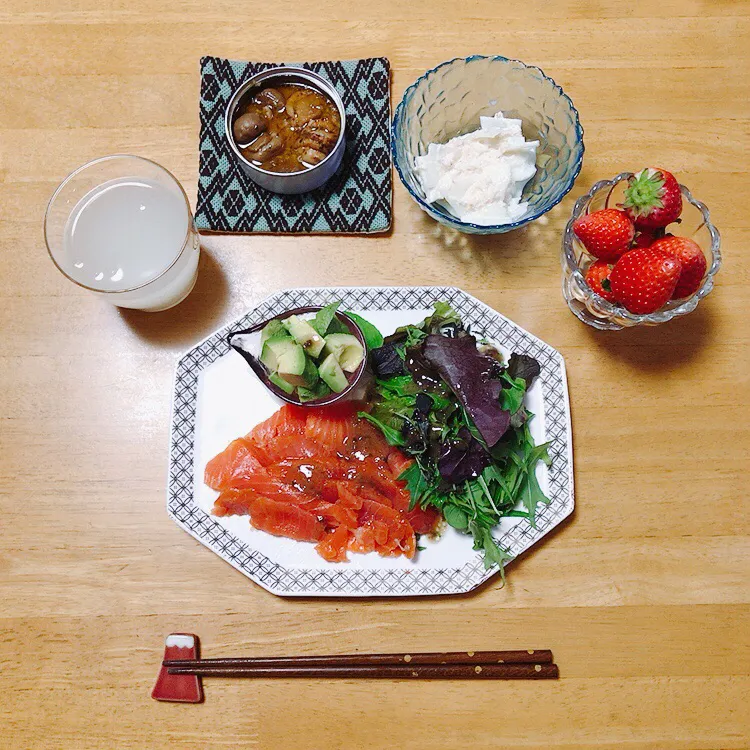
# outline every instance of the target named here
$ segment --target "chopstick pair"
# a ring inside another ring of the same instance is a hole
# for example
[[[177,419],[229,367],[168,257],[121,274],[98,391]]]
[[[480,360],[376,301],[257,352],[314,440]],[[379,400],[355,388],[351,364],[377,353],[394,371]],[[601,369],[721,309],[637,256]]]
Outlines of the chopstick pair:
[[[314,656],[195,659],[164,659],[163,664],[170,675],[194,675],[200,677],[293,678],[440,679],[558,679],[559,671],[550,650],[528,650],[524,651],[491,651],[401,654],[365,654]]]

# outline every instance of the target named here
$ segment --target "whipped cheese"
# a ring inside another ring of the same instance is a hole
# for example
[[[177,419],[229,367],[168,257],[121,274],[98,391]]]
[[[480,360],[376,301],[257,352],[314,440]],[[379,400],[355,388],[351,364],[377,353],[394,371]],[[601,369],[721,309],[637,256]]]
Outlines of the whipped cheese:
[[[427,154],[415,158],[415,170],[420,180],[428,202],[441,204],[460,221],[484,225],[508,224],[521,218],[528,212],[528,203],[521,200],[523,188],[536,172],[536,153],[539,141],[526,141],[522,133],[521,120],[505,118],[501,111],[490,117],[480,116],[480,128],[470,133],[455,137],[443,144],[429,143]]]

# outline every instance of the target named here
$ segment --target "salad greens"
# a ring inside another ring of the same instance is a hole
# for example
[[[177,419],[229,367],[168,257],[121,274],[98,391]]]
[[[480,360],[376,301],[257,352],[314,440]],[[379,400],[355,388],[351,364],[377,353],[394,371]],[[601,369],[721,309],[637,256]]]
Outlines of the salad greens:
[[[384,342],[383,336],[375,326],[360,316],[347,310],[345,314],[357,324],[362,332],[364,338],[368,348],[372,350],[376,349],[382,346]]]
[[[336,301],[327,305],[317,312],[311,324],[321,337],[332,333],[348,333],[349,329],[336,316],[336,312],[341,305],[341,301]],[[350,311],[344,311],[345,315],[354,320],[361,330],[368,349],[373,350],[377,349],[383,345],[383,336],[375,326],[360,316]]]
[[[529,430],[530,415],[523,402],[526,391],[541,369],[533,356],[513,354],[506,365],[497,349],[477,340],[464,326],[458,314],[447,303],[437,302],[433,313],[420,324],[401,327],[371,352],[371,361],[376,377],[370,411],[359,414],[379,428],[390,445],[398,446],[416,461],[399,477],[406,482],[411,496],[411,506],[437,507],[449,525],[474,537],[474,549],[484,551],[485,566],[502,565],[511,556],[495,542],[491,532],[503,517],[524,516],[534,527],[537,505],[549,502],[537,482],[536,471],[539,460],[549,465],[548,444],[536,446]]]

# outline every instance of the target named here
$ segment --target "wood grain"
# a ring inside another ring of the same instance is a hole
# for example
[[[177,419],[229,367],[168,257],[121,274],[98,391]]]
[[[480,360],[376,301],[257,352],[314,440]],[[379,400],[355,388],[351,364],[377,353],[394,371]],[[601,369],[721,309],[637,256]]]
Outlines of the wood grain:
[[[524,2],[429,0],[241,2],[237,0],[130,0],[6,0],[0,10],[0,584],[0,748],[399,748],[602,748],[707,750],[750,747],[750,534],[748,508],[750,289],[750,3],[740,0],[602,0],[528,0]],[[573,412],[577,507],[574,519],[511,567],[505,589],[496,581],[467,597],[396,601],[282,600],[258,588],[172,524],[164,510],[171,377],[176,354],[272,292],[293,285],[413,283],[461,286],[560,349],[567,361]],[[108,308],[66,283],[48,260],[40,232],[45,204],[60,178],[90,157],[135,151],[172,169],[194,197],[197,177],[198,61],[203,53],[266,60],[333,59],[386,54],[392,62],[394,100],[425,69],[453,56],[495,52],[537,64],[564,86],[580,110],[587,147],[584,169],[572,193],[550,214],[522,231],[493,238],[469,238],[447,232],[427,218],[396,184],[394,231],[380,238],[205,236],[198,288],[178,310],[152,316]],[[669,167],[708,205],[722,233],[725,262],[715,290],[694,314],[659,328],[600,335],[571,316],[559,295],[558,243],[572,204],[595,180],[647,164]],[[148,699],[167,632],[199,632],[206,656],[261,655],[551,647],[564,675],[558,683],[516,683],[210,682],[204,706],[159,705]]]

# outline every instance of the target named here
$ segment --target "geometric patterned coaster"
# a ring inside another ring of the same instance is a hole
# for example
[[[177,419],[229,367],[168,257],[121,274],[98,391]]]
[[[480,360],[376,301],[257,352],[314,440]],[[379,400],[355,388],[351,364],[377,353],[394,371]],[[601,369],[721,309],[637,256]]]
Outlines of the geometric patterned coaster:
[[[316,190],[301,195],[278,195],[258,186],[245,175],[226,142],[224,126],[225,110],[229,99],[240,84],[257,73],[281,64],[239,62],[216,57],[201,58],[200,138],[199,173],[196,219],[198,229],[220,232],[323,233],[374,233],[388,230],[392,222],[392,188],[390,144],[390,68],[388,58],[371,58],[348,61],[289,64],[314,71],[333,84],[343,100],[347,117],[346,150],[340,169],[326,184]]]

